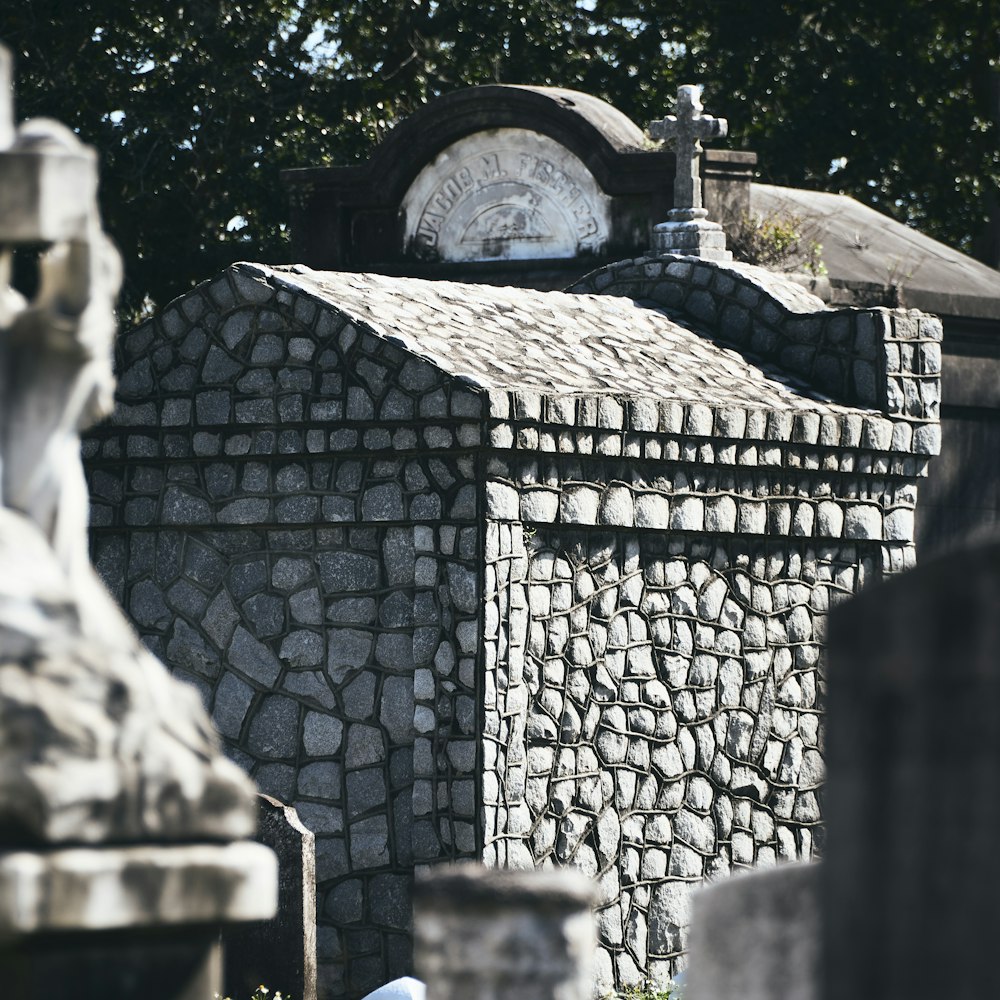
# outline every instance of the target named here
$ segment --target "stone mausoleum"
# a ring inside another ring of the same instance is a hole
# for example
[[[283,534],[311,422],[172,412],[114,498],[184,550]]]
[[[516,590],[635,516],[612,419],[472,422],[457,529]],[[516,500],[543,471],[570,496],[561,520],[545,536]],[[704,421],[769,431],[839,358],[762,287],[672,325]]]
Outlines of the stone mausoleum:
[[[798,285],[752,267],[660,254],[601,267],[564,293],[244,264],[232,266],[121,338],[119,404],[113,419],[87,440],[95,562],[150,647],[201,692],[232,754],[268,793],[292,804],[316,835],[321,996],[354,997],[411,968],[409,892],[415,867],[463,857],[516,867],[574,864],[599,881],[600,980],[627,984],[675,971],[683,947],[689,891],[706,877],[815,853],[821,834],[817,790],[822,782],[823,641],[828,610],[867,583],[912,565],[916,487],[939,443],[940,323],[905,309],[830,309]]]
[[[463,89],[434,100],[395,126],[363,165],[308,167],[287,171],[294,260],[321,270],[350,270],[552,289],[563,289],[596,267],[643,254],[653,244],[653,229],[674,206],[675,152],[652,142],[635,122],[595,96],[564,88],[489,85]],[[763,162],[746,149],[709,147],[699,154],[704,203],[710,217],[735,232],[747,217],[777,219],[802,229],[806,243],[817,241],[825,274],[810,283],[829,306],[912,306],[942,319],[942,450],[923,486],[915,529],[922,556],[958,547],[1000,526],[1000,465],[982,458],[1000,451],[1000,273],[846,195],[761,183],[788,165]],[[784,263],[809,282],[801,256]],[[741,121],[733,121],[729,146],[741,145]]]

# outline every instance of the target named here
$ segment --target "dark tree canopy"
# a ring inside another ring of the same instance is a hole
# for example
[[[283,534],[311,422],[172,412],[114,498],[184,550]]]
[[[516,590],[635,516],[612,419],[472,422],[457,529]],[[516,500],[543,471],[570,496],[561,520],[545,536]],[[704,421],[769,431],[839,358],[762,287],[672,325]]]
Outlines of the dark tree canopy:
[[[324,120],[330,107],[335,122],[337,98],[312,70],[307,43],[312,24],[296,17],[297,5],[293,0],[235,3],[220,0],[137,0],[132,4],[109,0],[19,0],[0,11],[0,38],[14,51],[16,108],[20,117],[47,115],[61,119],[97,148],[101,157],[102,208],[106,226],[126,258],[125,312],[135,314],[147,299],[159,306],[224,265],[242,257],[279,258],[285,250],[283,224],[287,214],[279,179],[280,169],[333,153]]]
[[[129,265],[125,309],[133,315],[146,301],[159,305],[232,260],[249,257],[277,262],[287,256],[286,203],[278,172],[285,167],[351,161],[365,154],[393,123],[439,93],[490,81],[575,87],[607,99],[641,124],[668,111],[679,83],[702,82],[710,111],[730,118],[731,145],[757,151],[764,180],[845,192],[995,266],[1000,265],[1000,167],[997,153],[1000,116],[1000,6],[987,0],[900,0],[879,5],[866,0],[756,0],[719,0],[671,5],[645,0],[262,0],[137,0],[129,5],[110,0],[19,0],[0,9],[0,38],[15,51],[19,114],[58,116],[101,152],[105,220]]]

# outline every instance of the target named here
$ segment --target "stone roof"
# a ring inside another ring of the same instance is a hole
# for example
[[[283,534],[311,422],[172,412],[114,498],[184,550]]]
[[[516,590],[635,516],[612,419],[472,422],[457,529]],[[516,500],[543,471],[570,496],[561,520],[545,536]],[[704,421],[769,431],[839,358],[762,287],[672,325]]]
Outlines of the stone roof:
[[[960,252],[845,195],[754,183],[751,187],[751,212],[762,215],[799,216],[806,222],[806,235],[822,244],[822,258],[827,267],[831,281],[860,289],[898,285],[905,305],[938,314],[984,318],[1000,318],[1000,273]]]
[[[241,263],[242,273],[311,296],[349,316],[354,322],[424,358],[447,373],[484,389],[531,389],[554,395],[603,393],[724,406],[736,404],[783,410],[854,412],[858,409],[833,403],[781,369],[755,361],[676,320],[660,307],[610,295],[574,294],[342,272],[320,272],[298,265],[283,268]],[[789,292],[802,305],[823,304],[794,287]]]

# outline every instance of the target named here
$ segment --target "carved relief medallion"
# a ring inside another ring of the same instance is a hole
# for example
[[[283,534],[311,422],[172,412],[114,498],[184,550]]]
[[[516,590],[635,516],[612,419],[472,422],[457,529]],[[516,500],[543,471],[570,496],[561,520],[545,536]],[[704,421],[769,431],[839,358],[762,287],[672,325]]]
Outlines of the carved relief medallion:
[[[418,258],[454,262],[565,258],[602,253],[609,234],[609,201],[586,166],[573,153],[549,137],[527,130],[510,128],[475,133],[450,145],[422,169],[403,198],[404,248]]]

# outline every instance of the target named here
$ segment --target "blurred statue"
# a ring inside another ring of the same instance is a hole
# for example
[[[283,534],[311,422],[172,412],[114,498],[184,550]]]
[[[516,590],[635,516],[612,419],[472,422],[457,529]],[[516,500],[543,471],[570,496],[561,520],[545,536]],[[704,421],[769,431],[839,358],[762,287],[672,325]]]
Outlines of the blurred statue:
[[[87,536],[87,492],[80,455],[79,432],[112,412],[113,400],[112,342],[115,331],[114,304],[121,280],[120,258],[101,228],[97,204],[96,156],[68,128],[42,119],[13,128],[9,54],[0,46],[0,842],[10,845],[240,839],[253,833],[256,809],[250,780],[222,755],[213,729],[195,691],[178,681],[144,648],[89,564]],[[42,245],[39,294],[29,303],[10,286],[12,254],[25,245]]]

